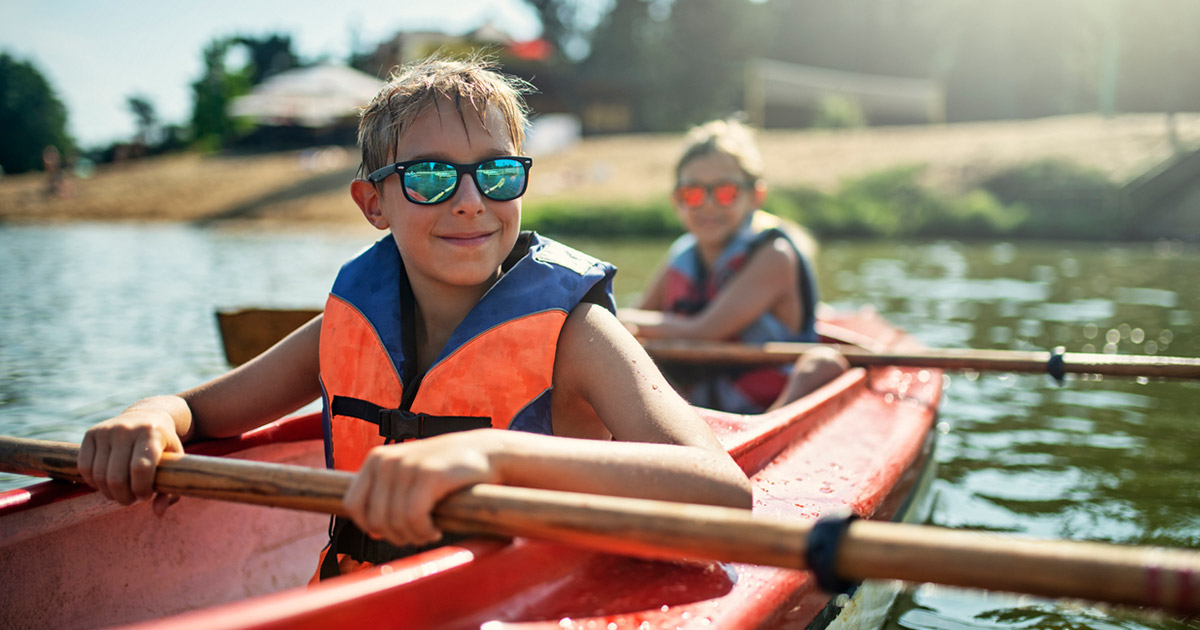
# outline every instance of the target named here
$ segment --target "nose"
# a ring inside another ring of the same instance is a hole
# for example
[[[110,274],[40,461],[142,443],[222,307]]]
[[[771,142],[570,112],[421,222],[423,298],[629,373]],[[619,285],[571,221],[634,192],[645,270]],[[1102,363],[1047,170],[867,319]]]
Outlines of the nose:
[[[458,189],[450,201],[453,213],[462,216],[481,214],[484,210],[485,201],[473,177],[465,176],[459,184]]]

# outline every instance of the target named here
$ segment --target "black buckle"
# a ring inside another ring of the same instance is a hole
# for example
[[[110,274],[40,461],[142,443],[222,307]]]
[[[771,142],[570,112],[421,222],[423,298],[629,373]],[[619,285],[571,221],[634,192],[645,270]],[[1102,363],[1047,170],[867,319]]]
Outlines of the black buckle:
[[[424,436],[424,421],[429,417],[425,413],[415,413],[401,409],[380,409],[379,414],[379,436],[396,440],[418,439]]]

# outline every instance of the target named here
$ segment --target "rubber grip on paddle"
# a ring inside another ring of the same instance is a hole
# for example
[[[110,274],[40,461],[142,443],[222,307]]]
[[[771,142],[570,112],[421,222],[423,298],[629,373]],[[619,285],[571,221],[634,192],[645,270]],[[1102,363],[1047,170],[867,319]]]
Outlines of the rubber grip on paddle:
[[[849,525],[859,517],[853,513],[829,515],[819,518],[810,531],[805,554],[806,565],[815,576],[818,584],[824,591],[834,594],[851,594],[857,587],[859,583],[841,578],[836,571],[836,560],[838,551]]]
[[[1047,373],[1055,379],[1061,386],[1064,382],[1066,372],[1064,355],[1065,351],[1065,347],[1059,346],[1053,349],[1047,364]]]

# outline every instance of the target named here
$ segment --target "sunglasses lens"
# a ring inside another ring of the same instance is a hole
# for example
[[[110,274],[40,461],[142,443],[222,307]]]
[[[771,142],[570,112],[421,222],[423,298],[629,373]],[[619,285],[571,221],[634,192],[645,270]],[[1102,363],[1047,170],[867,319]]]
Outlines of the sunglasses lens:
[[[719,205],[726,206],[731,205],[736,199],[740,191],[740,187],[734,183],[727,183],[716,186],[713,190],[713,197]]]
[[[698,186],[681,186],[677,188],[676,195],[677,199],[682,202],[685,206],[693,208],[700,206],[704,201],[707,195],[705,188]]]
[[[406,167],[403,173],[404,184],[408,198],[415,203],[426,204],[435,204],[446,200],[453,194],[457,187],[458,177],[457,171],[454,166],[446,163],[429,161],[416,164]]]
[[[482,194],[490,199],[497,201],[508,201],[520,197],[526,189],[527,171],[522,163],[514,159],[502,158],[481,163],[476,170],[475,176]]]

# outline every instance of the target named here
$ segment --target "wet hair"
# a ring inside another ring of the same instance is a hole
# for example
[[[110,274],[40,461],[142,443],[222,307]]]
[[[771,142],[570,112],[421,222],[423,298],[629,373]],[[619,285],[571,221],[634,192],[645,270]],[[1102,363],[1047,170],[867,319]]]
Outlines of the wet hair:
[[[387,165],[398,152],[403,136],[413,122],[430,107],[437,108],[448,102],[452,104],[465,124],[467,114],[478,116],[485,123],[491,106],[495,106],[505,120],[514,149],[519,154],[523,145],[528,111],[523,95],[533,91],[532,85],[522,80],[499,72],[493,59],[485,54],[477,53],[463,59],[453,59],[436,54],[424,60],[394,69],[388,82],[360,112],[358,140],[362,153],[360,176]]]
[[[684,167],[693,160],[712,154],[724,154],[731,157],[750,181],[756,181],[762,178],[764,169],[763,160],[757,146],[752,128],[736,119],[730,118],[710,121],[692,128],[685,137],[685,148],[677,163],[675,173],[677,181]]]

